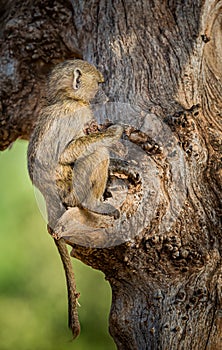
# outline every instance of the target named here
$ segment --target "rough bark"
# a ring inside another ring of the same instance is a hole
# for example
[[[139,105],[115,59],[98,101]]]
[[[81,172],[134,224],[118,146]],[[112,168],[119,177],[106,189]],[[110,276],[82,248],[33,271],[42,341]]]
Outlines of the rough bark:
[[[75,29],[72,23],[72,8],[69,1],[52,1],[48,0],[44,1],[18,1],[10,1],[2,0],[0,3],[1,7],[0,18],[0,48],[1,52],[0,73],[0,84],[1,88],[0,95],[0,148],[2,151],[18,138],[28,139],[33,128],[38,114],[41,107],[41,100],[44,95],[45,85],[47,74],[53,65],[68,58],[77,57],[81,57],[80,53],[75,49]]]
[[[171,1],[149,0],[112,2],[108,0],[72,1],[37,1],[13,2],[0,1],[3,8],[0,21],[1,39],[0,79],[2,88],[1,97],[1,149],[5,148],[17,137],[28,138],[40,106],[46,74],[51,64],[68,57],[82,57],[98,66],[106,78],[105,91],[110,101],[130,104],[125,111],[114,115],[132,131],[122,141],[123,147],[122,158],[130,164],[134,164],[123,181],[127,194],[122,210],[122,216],[109,232],[113,247],[101,248],[84,247],[68,241],[73,247],[72,256],[79,258],[87,264],[104,272],[112,287],[113,297],[110,318],[110,331],[119,349],[167,349],[218,350],[222,348],[222,326],[221,227],[221,188],[222,170],[221,166],[222,132],[221,118],[222,96],[221,32],[222,24],[222,1],[205,0]],[[115,246],[116,233],[118,238],[126,235],[130,240]],[[166,139],[151,131],[157,127]],[[119,174],[114,172],[113,176],[118,180]],[[138,129],[142,130],[143,134],[138,134]]]

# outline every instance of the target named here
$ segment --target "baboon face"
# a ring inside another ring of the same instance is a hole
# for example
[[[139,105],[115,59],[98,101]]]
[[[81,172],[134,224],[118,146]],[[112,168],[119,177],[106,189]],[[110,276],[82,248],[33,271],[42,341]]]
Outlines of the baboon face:
[[[57,102],[66,98],[86,102],[88,102],[93,99],[98,90],[98,85],[104,81],[102,74],[92,65],[87,62],[80,60],[69,60],[56,66],[53,70],[50,76],[49,80],[48,97],[51,102]]]

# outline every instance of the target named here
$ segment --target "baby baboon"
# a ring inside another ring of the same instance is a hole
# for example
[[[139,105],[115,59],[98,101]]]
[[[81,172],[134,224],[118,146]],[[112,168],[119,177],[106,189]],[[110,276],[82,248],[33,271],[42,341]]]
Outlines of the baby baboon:
[[[56,66],[52,71],[49,79],[46,104],[40,114],[29,143],[28,152],[28,167],[30,176],[33,183],[42,193],[46,202],[49,232],[56,238],[55,228],[58,221],[69,207],[78,207],[84,210],[103,215],[108,215],[118,219],[119,211],[108,203],[101,200],[106,187],[109,163],[109,149],[121,136],[123,129],[118,125],[113,125],[101,132],[85,135],[84,130],[85,126],[93,120],[93,116],[90,106],[90,102],[98,92],[98,84],[104,81],[102,74],[93,65],[81,60],[69,60]],[[79,332],[78,316],[76,311],[77,295],[69,256],[64,240],[60,239],[56,243],[65,269],[67,281],[69,304],[69,325],[75,337]]]

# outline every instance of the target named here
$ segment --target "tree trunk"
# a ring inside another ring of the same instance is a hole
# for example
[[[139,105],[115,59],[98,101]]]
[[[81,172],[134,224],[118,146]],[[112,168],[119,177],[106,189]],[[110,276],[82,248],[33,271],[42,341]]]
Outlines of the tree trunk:
[[[221,272],[222,226],[221,189],[222,169],[221,165],[222,133],[221,117],[222,97],[222,70],[221,55],[222,1],[205,0],[169,1],[152,0],[124,1],[95,0],[85,1],[27,1],[22,2],[0,1],[2,10],[0,24],[2,34],[1,41],[0,78],[2,88],[1,97],[1,149],[5,148],[18,137],[28,138],[41,104],[46,73],[52,65],[65,58],[82,57],[97,66],[105,76],[105,91],[111,103],[107,108],[111,120],[125,124],[125,132],[119,152],[113,157],[121,160],[121,167],[113,171],[110,185],[117,183],[126,193],[120,206],[121,216],[108,231],[108,236],[100,235],[99,242],[89,241],[88,246],[66,241],[73,246],[72,255],[89,265],[104,272],[112,287],[113,297],[110,318],[110,331],[119,349],[175,349],[218,350],[222,348],[222,279]]]

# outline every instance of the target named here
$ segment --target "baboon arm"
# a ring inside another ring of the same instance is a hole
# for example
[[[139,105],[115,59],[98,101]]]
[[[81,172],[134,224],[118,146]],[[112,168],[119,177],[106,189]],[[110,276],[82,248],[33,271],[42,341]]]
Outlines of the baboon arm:
[[[123,131],[122,127],[118,125],[114,125],[110,127],[105,131],[100,133],[92,134],[80,137],[70,142],[66,147],[62,153],[59,160],[60,164],[70,164],[74,162],[87,151],[91,151],[93,152],[96,148],[101,146],[110,147],[120,138]]]

